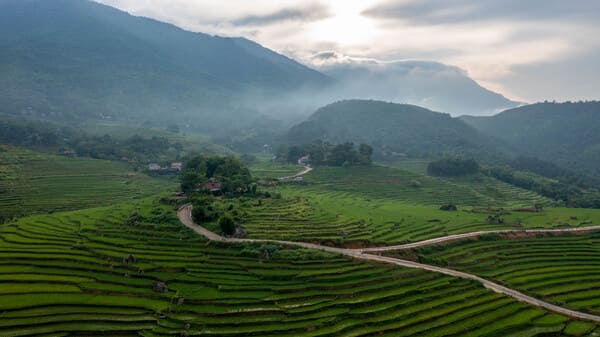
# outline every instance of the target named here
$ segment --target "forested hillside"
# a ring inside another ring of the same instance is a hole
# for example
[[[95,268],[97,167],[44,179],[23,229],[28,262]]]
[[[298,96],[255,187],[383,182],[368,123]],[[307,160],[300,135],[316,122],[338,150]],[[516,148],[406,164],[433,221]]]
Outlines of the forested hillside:
[[[177,123],[206,132],[216,132],[246,125],[258,117],[258,113],[241,103],[242,98],[247,99],[250,94],[258,96],[290,90],[304,86],[321,86],[331,82],[327,77],[290,59],[243,38],[226,38],[185,31],[174,26],[149,19],[133,16],[110,7],[86,0],[0,0],[0,86],[4,88],[0,100],[0,113],[67,120],[94,118],[159,124],[177,118]]]
[[[359,100],[349,100],[335,103],[319,109],[306,121],[294,126],[287,135],[287,142],[294,144],[301,144],[316,140],[320,140],[336,143],[346,142],[367,143],[374,147],[376,156],[385,159],[412,157],[430,157],[459,156],[476,157],[491,161],[497,160],[509,152],[491,139],[483,135],[459,119],[453,118],[447,114],[440,113],[412,105],[387,103],[379,101]]]
[[[598,177],[600,176],[600,116],[600,102],[586,102],[568,103],[540,103],[509,110],[492,117],[464,117],[465,121],[483,133],[496,137],[514,146],[522,153],[550,161],[568,169]]]

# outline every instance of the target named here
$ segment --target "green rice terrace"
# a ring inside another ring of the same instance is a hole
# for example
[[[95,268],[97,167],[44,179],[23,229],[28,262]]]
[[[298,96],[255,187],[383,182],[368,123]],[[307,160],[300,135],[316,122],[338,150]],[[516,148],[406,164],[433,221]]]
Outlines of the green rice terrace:
[[[6,218],[40,212],[76,209],[112,204],[140,198],[174,189],[176,182],[151,178],[141,173],[134,172],[130,166],[125,163],[84,158],[74,158],[37,152],[3,145],[0,149],[0,217]]]
[[[387,252],[388,255],[421,260],[472,273],[522,291],[535,297],[577,310],[596,314],[600,313],[600,291],[598,287],[600,283],[600,232],[592,232],[588,234],[552,236],[543,235],[510,237],[494,235],[487,235],[475,240],[463,240],[445,245],[424,247],[409,251]]]
[[[303,190],[312,193],[330,193],[335,197],[358,194],[369,198],[386,199],[421,205],[439,205],[449,203],[466,206],[490,206],[494,207],[531,206],[536,203],[549,205],[554,204],[552,200],[541,196],[533,192],[514,187],[494,179],[477,174],[461,178],[437,178],[400,169],[374,165],[363,167],[320,167],[305,176],[306,186]]]
[[[530,207],[536,203],[553,204],[550,200],[534,193],[516,188],[487,177],[478,176],[467,178],[441,179],[384,167],[355,167],[351,168],[317,168],[304,176],[304,183],[275,187],[274,191],[281,194],[281,198],[235,202],[243,211],[242,227],[249,238],[319,242],[349,247],[407,243],[448,235],[483,230],[578,227],[591,223],[600,223],[600,210],[584,209],[547,208],[542,212],[520,211],[524,207]],[[452,200],[463,200],[457,212],[441,211],[439,206]],[[436,195],[436,189],[451,196],[454,192],[454,198]],[[492,192],[479,186],[482,178],[486,186],[492,186]],[[420,181],[421,185],[414,187],[410,181]],[[483,205],[477,200],[487,200]],[[494,199],[499,193],[502,199]],[[571,220],[575,214],[578,220]]]
[[[468,336],[578,336],[597,333],[595,325],[545,312],[484,289],[478,283],[418,270],[361,262],[329,253],[265,244],[223,244],[211,243],[182,226],[175,217],[173,208],[149,199],[111,207],[25,217],[0,227],[0,336],[44,335],[49,336],[91,335],[134,336],[250,335],[264,336],[421,336],[425,330],[429,336],[455,335]]]

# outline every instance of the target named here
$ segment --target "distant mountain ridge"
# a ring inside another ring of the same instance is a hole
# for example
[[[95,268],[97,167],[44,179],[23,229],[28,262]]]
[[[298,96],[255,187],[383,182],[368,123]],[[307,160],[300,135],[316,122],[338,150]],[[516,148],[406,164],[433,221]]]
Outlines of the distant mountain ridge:
[[[209,125],[214,120],[223,120],[215,125],[237,123],[241,120],[255,117],[237,99],[249,92],[256,94],[286,91],[306,86],[325,86],[332,82],[328,77],[295,61],[243,38],[225,38],[189,32],[155,20],[133,16],[108,6],[86,0],[1,0],[0,5],[0,85],[5,88],[0,98],[0,112],[15,114],[50,116],[66,118],[85,116],[157,120],[165,120],[165,115],[179,117],[186,123],[192,123],[212,112],[212,121],[202,120]]]
[[[287,143],[298,144],[319,140],[335,143],[350,142],[371,144],[376,150],[376,154],[387,159],[398,157],[428,158],[450,156],[460,156],[480,158],[491,161],[509,152],[458,118],[452,118],[449,114],[439,113],[415,105],[389,103],[370,100],[347,100],[328,105],[318,110],[305,121],[292,127],[286,136]]]
[[[529,105],[505,111],[497,115],[489,117],[472,117],[466,116],[461,118],[466,122],[483,133],[496,137],[517,148],[523,153],[553,162],[563,167],[577,172],[600,177],[600,102],[556,103],[547,102]]]
[[[443,111],[454,116],[467,115],[491,115],[507,109],[521,105],[499,94],[486,89],[472,79],[460,68],[436,62],[415,60],[407,61],[384,62],[368,59],[358,59],[341,55],[334,52],[317,53],[313,58],[318,70],[338,80],[338,85],[339,96],[343,98],[372,99],[413,104],[437,111]]]

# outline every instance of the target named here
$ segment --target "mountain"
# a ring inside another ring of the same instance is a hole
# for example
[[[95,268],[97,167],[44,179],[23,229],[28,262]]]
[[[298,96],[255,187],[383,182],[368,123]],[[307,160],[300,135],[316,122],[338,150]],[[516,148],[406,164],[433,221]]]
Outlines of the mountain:
[[[600,102],[558,103],[546,103],[548,102],[529,105],[505,111],[495,116],[489,117],[464,117],[463,120],[483,133],[496,137],[516,147],[523,153],[553,162],[563,167],[577,172],[600,177]]]
[[[350,98],[373,99],[414,104],[438,111],[444,111],[454,116],[465,115],[491,115],[506,109],[515,107],[520,104],[510,100],[499,94],[486,89],[467,76],[466,72],[456,67],[435,62],[421,61],[408,61],[384,62],[368,59],[358,59],[349,57],[333,52],[324,52],[314,55],[312,60],[318,70],[339,81],[338,98]]]
[[[132,16],[114,8],[85,0],[0,0],[0,85],[3,89],[0,99],[0,113],[69,119],[86,118],[104,118],[161,123],[177,119],[180,124],[191,124],[204,129],[231,127],[247,119],[255,119],[257,113],[242,103],[250,95],[270,95],[309,86],[324,86],[332,82],[328,77],[244,38],[226,38],[185,31],[174,26],[145,18]]]
[[[447,114],[435,112],[421,107],[405,104],[398,104],[367,100],[347,100],[328,105],[318,110],[305,121],[292,127],[286,137],[286,141],[291,144],[300,144],[320,140],[336,143],[348,142],[372,144],[379,156],[389,159],[399,157],[431,158],[456,155],[475,158],[487,161],[494,161],[504,156],[505,150],[464,122]]]

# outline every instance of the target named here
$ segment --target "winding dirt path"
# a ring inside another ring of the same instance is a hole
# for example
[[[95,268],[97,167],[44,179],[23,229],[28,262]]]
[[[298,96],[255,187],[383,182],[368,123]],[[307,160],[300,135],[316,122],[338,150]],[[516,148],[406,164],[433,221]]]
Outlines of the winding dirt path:
[[[449,242],[465,238],[470,238],[488,234],[515,234],[524,233],[533,234],[537,233],[541,234],[566,233],[576,233],[587,232],[595,230],[600,230],[600,225],[596,226],[579,227],[555,229],[536,229],[514,230],[502,230],[480,231],[458,234],[441,237],[406,244],[358,249],[357,250],[364,253],[372,253],[416,248],[431,245]]]
[[[350,249],[331,247],[308,243],[276,240],[243,239],[231,238],[226,238],[216,234],[197,224],[193,220],[191,214],[192,207],[191,204],[186,204],[179,209],[177,214],[181,222],[187,227],[193,230],[197,233],[213,241],[238,243],[243,242],[259,243],[261,242],[278,243],[284,245],[296,246],[305,248],[314,249],[336,253],[363,260],[387,263],[409,268],[413,268],[420,269],[479,282],[486,288],[498,293],[509,296],[521,302],[526,303],[553,312],[573,318],[600,322],[600,316],[590,314],[569,309],[552,304],[532,297],[472,274],[441,267],[423,264],[411,261],[389,257],[370,254],[366,254],[367,251],[372,251],[378,248],[362,249]],[[514,232],[516,231],[495,231],[489,232],[478,232],[454,235],[415,243],[421,246],[449,241],[467,237],[471,237],[483,234]],[[553,230],[529,230],[535,233],[550,232],[567,232],[567,229]],[[592,226],[578,229],[581,231],[586,230],[600,229],[600,226]],[[401,245],[399,246],[381,247],[380,249],[391,248],[387,250],[400,249],[395,247],[405,247],[408,245]]]
[[[300,177],[312,171],[313,169],[312,167],[308,166],[303,166],[303,170],[291,176],[283,177],[277,179],[281,181],[291,180],[295,178]]]

